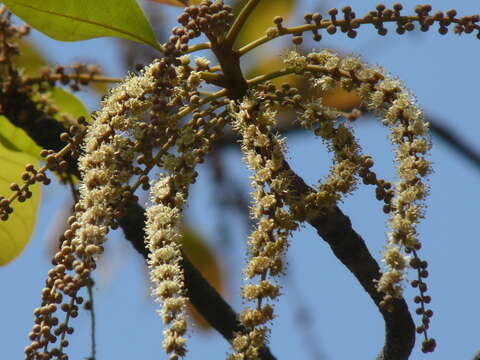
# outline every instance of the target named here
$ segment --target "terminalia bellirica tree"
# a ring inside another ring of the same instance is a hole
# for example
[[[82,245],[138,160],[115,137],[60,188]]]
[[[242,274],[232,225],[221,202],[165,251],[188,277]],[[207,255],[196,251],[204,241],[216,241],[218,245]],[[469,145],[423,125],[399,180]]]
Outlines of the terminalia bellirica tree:
[[[277,315],[273,305],[281,293],[279,278],[286,270],[284,256],[295,229],[308,222],[359,282],[385,320],[386,337],[377,359],[408,359],[418,336],[423,353],[433,352],[437,343],[430,334],[432,314],[427,284],[428,264],[421,256],[421,243],[415,227],[423,217],[429,189],[425,179],[431,173],[429,123],[402,82],[381,68],[365,65],[357,56],[344,56],[330,50],[306,50],[303,39],[310,37],[317,42],[339,31],[354,39],[362,27],[374,27],[381,37],[392,31],[401,36],[415,30],[462,34],[480,37],[479,15],[458,15],[455,10],[433,12],[431,5],[419,5],[408,14],[398,2],[390,8],[380,4],[366,14],[356,14],[349,6],[320,13],[306,13],[302,24],[287,27],[284,17],[268,14],[272,21],[258,38],[239,44],[239,35],[259,7],[274,0],[249,0],[228,5],[221,1],[160,1],[184,8],[165,43],[157,42],[151,27],[135,0],[125,0],[121,7],[114,1],[84,1],[67,7],[63,1],[6,0],[0,9],[1,129],[2,146],[12,153],[42,157],[40,168],[28,162],[0,200],[0,217],[6,226],[30,215],[39,183],[48,184],[52,173],[71,186],[76,202],[42,290],[24,352],[26,359],[68,359],[68,339],[74,331],[73,322],[85,305],[83,290],[91,294],[92,278],[99,257],[104,255],[104,244],[110,229],[122,228],[126,239],[144,256],[149,269],[153,297],[158,300],[164,328],[163,347],[171,360],[187,357],[187,301],[232,345],[228,359],[276,359],[268,342],[271,320]],[[197,166],[226,142],[237,143],[252,174],[250,216],[253,221],[241,293],[247,306],[237,315],[191,262],[182,247],[182,218],[191,186],[197,179]],[[155,59],[145,66],[136,66],[125,79],[106,78],[95,65],[59,66],[32,72],[18,64],[23,55],[21,45],[31,26],[57,40],[76,41],[103,36],[121,37],[148,45]],[[343,197],[355,191],[359,181],[372,186],[390,221],[381,269],[347,216],[337,206]],[[317,186],[310,186],[288,165],[284,129],[305,128],[321,138],[334,159],[329,173]],[[350,124],[365,113],[374,114],[389,130],[399,177],[393,182],[380,178],[374,171],[374,159],[362,151]],[[279,37],[290,37],[292,43],[283,50],[280,64],[256,76],[248,77],[241,67],[245,55]],[[69,85],[73,92],[108,82],[116,83],[104,96],[100,108],[92,113],[64,109],[61,97],[74,97],[58,85]],[[24,239],[2,239],[2,264],[18,255],[30,234]],[[350,96],[355,102],[348,108],[329,105],[325,98],[339,93]],[[415,323],[402,293],[406,282],[418,290],[411,304],[418,316]],[[135,192],[149,189],[150,199],[144,211]],[[28,25],[13,24],[12,13],[22,19]],[[23,129],[13,137],[11,129]],[[208,56],[195,55],[200,51],[209,52]]]

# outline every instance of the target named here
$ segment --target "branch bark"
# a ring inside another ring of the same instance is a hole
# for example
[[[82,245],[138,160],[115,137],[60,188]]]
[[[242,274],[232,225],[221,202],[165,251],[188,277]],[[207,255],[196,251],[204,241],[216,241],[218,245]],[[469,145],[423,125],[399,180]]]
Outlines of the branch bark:
[[[383,298],[384,294],[378,292],[375,286],[375,281],[379,279],[381,275],[379,265],[371,255],[363,239],[352,227],[350,219],[343,212],[336,206],[307,221],[317,231],[318,235],[328,243],[334,254],[352,273],[372,299],[385,320],[385,340],[383,348],[377,357],[377,360],[407,360],[415,343],[415,326],[407,305],[404,299],[394,299],[391,313],[380,308],[380,302]],[[303,179],[293,172],[288,163],[284,162],[283,169],[291,171],[293,178],[291,190],[297,196],[304,197],[315,191],[305,183]]]

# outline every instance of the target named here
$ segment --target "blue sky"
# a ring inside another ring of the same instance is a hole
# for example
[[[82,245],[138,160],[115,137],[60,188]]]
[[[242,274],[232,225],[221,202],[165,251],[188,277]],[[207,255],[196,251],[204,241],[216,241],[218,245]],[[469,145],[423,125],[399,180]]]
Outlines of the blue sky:
[[[423,245],[421,254],[429,263],[430,276],[428,282],[434,314],[430,334],[437,339],[438,347],[435,353],[426,356],[419,351],[419,338],[411,359],[469,359],[480,349],[478,335],[479,312],[478,257],[480,250],[477,225],[480,205],[480,172],[434,137],[431,158],[435,172],[430,177],[431,195],[428,200],[427,217],[419,227]],[[321,353],[323,359],[373,359],[384,342],[383,320],[374,305],[353,277],[331,253],[329,247],[308,226],[294,234],[287,257],[289,262],[288,274],[283,281],[283,295],[276,305],[277,318],[274,322],[270,346],[279,359],[313,359],[311,352]],[[383,38],[362,27],[356,40],[348,39],[342,34],[327,37],[314,48],[331,47],[347,53],[359,54],[365,62],[383,67],[394,76],[398,76],[415,95],[421,107],[450,127],[479,152],[478,99],[480,44],[475,35],[441,36],[434,31],[399,36],[393,31]],[[161,347],[162,320],[154,313],[158,306],[149,299],[147,278],[141,258],[116,231],[110,240],[96,277],[95,297],[97,318],[98,359],[165,359]],[[34,308],[39,304],[40,294],[49,266],[47,239],[61,220],[69,192],[58,186],[50,186],[43,189],[43,203],[35,235],[25,251],[17,260],[0,270],[0,282],[3,287],[0,303],[2,358],[14,360],[23,358],[22,350],[32,325]],[[204,164],[200,169],[199,180],[192,190],[188,218],[201,232],[218,255],[228,277],[228,300],[238,311],[242,306],[239,289],[245,256],[244,244],[247,231],[243,223],[230,214],[232,239],[230,249],[220,247],[211,198],[216,195],[209,185],[211,175]],[[373,188],[362,186],[340,206],[350,218],[354,227],[364,238],[373,256],[379,260],[385,242],[386,218],[381,212],[381,204],[375,200]],[[100,39],[76,43],[62,43],[34,34],[50,57],[67,64],[77,60],[101,61],[108,75],[123,76],[122,69],[115,60],[116,42],[109,39]],[[308,183],[313,184],[327,174],[331,159],[320,141],[308,134],[298,134],[288,139],[290,164]],[[387,139],[388,132],[374,119],[358,120],[356,131],[364,151],[375,158],[375,172],[384,178],[395,179],[392,148]],[[194,327],[188,340],[190,352],[186,359],[224,359],[229,350],[227,342],[214,332],[203,333]],[[71,359],[80,359],[89,356],[89,320],[83,313],[74,324],[76,331],[71,338]],[[226,152],[225,164],[244,189],[248,189],[248,176],[237,149]],[[376,2],[368,0],[362,2],[330,1],[330,5],[340,8],[348,3],[359,15],[373,9]],[[457,0],[454,5],[459,14],[474,14],[479,12],[478,4],[468,0]],[[309,327],[295,325],[299,310],[303,307],[308,311]],[[431,1],[434,10],[449,10],[451,1]],[[411,309],[414,293],[407,287],[406,296]],[[94,110],[95,104],[89,100],[89,106]],[[308,8],[312,2],[302,2]]]

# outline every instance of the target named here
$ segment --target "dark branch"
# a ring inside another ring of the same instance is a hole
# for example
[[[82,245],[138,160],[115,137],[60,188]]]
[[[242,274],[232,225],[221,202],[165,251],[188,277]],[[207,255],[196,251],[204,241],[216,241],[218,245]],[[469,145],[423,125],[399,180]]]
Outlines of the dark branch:
[[[452,128],[445,125],[435,117],[426,115],[429,123],[430,123],[430,128],[433,136],[444,142],[449,148],[480,171],[480,153],[465,142]],[[304,129],[296,123],[294,118],[291,118],[286,121],[280,122],[276,130],[282,134],[300,133]],[[217,141],[216,146],[221,147],[238,144],[239,137],[234,132],[230,131]]]
[[[60,140],[60,135],[67,131],[63,125],[54,118],[46,114],[42,111],[38,109],[36,103],[31,100],[28,94],[21,92],[12,90],[9,94],[0,93],[0,111],[12,124],[23,129],[38,145],[44,148],[54,150],[56,153],[68,144]],[[75,161],[69,153],[65,158],[69,165],[67,172],[80,178],[80,174]]]
[[[386,331],[384,347],[376,360],[407,360],[415,343],[415,326],[407,305],[404,299],[396,299],[393,303],[392,310],[388,312],[380,307],[380,302],[383,298],[384,294],[378,292],[375,287],[375,281],[381,277],[380,269],[376,261],[371,255],[363,239],[353,228],[350,219],[336,206],[322,214],[308,220],[309,224],[314,227],[319,235],[328,243],[336,257],[351,271],[374,302],[384,318]],[[292,185],[290,190],[296,195],[303,197],[314,191],[303,180],[291,170],[289,164],[285,162],[284,169],[292,171],[293,177]]]
[[[430,128],[432,132],[432,134],[438,136],[442,140],[462,157],[476,167],[477,170],[480,170],[480,154],[478,153],[472,148],[462,139],[457,135],[453,129],[446,126],[440,122],[433,118],[427,117],[430,124]]]
[[[189,260],[187,256],[183,253],[183,264],[185,284],[187,295],[191,302],[202,315],[209,324],[214,328],[228,341],[232,341],[236,332],[246,332],[238,320],[237,315],[227,302],[221,297]],[[127,216],[121,218],[119,222],[124,232],[126,238],[142,256],[146,259],[148,258],[148,250],[145,246],[143,228],[146,218],[143,208],[137,203],[130,203],[126,210]],[[275,358],[268,348],[263,348],[261,352],[261,359],[266,360],[274,360]]]

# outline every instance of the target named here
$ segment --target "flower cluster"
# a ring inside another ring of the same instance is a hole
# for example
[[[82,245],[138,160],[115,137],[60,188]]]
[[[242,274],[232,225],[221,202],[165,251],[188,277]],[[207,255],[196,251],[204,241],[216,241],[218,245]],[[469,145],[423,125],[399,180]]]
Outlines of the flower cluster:
[[[416,297],[416,301],[421,306],[416,310],[417,314],[422,315],[422,324],[417,328],[417,332],[426,334],[422,347],[423,352],[433,351],[435,347],[435,340],[427,337],[426,333],[429,327],[432,311],[425,308],[430,301],[430,297],[425,294],[427,286],[424,280],[428,276],[427,263],[418,258],[417,252],[421,247],[417,233],[416,226],[424,216],[424,201],[428,193],[428,186],[423,180],[431,171],[430,163],[425,157],[431,146],[428,136],[428,124],[421,110],[417,107],[413,98],[401,85],[400,81],[385,79],[372,89],[369,97],[365,98],[366,104],[374,111],[384,115],[384,124],[391,128],[391,140],[397,147],[396,152],[399,180],[395,186],[396,193],[391,204],[390,217],[389,221],[391,229],[388,238],[389,243],[385,252],[384,260],[388,268],[378,282],[378,289],[392,297],[401,296],[401,289],[398,284],[404,277],[405,270],[409,262],[407,257],[399,254],[398,247],[413,255],[410,265],[417,271],[417,280],[412,281],[412,286],[419,289],[421,295]],[[385,297],[384,302],[385,308],[389,307],[390,297]]]
[[[65,233],[61,247],[52,262],[55,267],[49,272],[46,286],[42,292],[42,306],[35,311],[35,325],[29,336],[32,342],[25,350],[26,358],[31,359],[41,359],[52,356],[62,357],[64,353],[63,349],[69,344],[64,335],[73,333],[73,328],[68,325],[69,319],[78,315],[78,305],[84,301],[77,293],[89,280],[90,274],[96,267],[95,258],[103,252],[103,244],[110,227],[115,226],[115,219],[122,215],[120,211],[122,202],[128,200],[132,195],[131,190],[121,184],[127,184],[133,173],[132,163],[135,143],[127,136],[123,135],[136,126],[138,122],[143,122],[145,112],[151,104],[148,94],[152,92],[153,82],[151,72],[156,66],[152,65],[140,76],[130,77],[120,86],[114,90],[104,102],[102,110],[95,114],[95,120],[85,135],[84,154],[79,160],[79,167],[83,174],[83,182],[80,187],[80,201],[76,204],[74,215],[69,218],[69,228]],[[67,313],[65,319],[62,323],[54,314],[57,309],[57,304],[61,304],[61,310]],[[56,342],[60,335],[60,346],[49,350],[47,344]]]
[[[389,236],[389,243],[393,246],[398,246],[412,250],[419,246],[415,226],[423,215],[421,202],[427,194],[427,187],[422,180],[430,171],[430,165],[424,156],[431,147],[427,137],[428,125],[424,119],[422,113],[415,104],[410,94],[404,90],[402,85],[398,80],[390,79],[380,71],[363,66],[357,58],[350,57],[342,58],[328,51],[323,51],[318,53],[310,53],[307,57],[309,63],[304,68],[309,71],[313,86],[320,86],[324,90],[339,85],[346,90],[356,90],[364,106],[384,119],[383,123],[391,128],[391,140],[397,146],[396,155],[400,180],[392,190],[390,183],[378,179],[370,169],[373,165],[373,161],[369,156],[358,156],[358,145],[354,145],[353,136],[342,123],[336,130],[331,119],[338,115],[317,102],[306,106],[297,104],[305,109],[301,116],[301,123],[308,127],[312,126],[312,118],[316,113],[322,120],[315,131],[325,139],[333,139],[332,151],[339,158],[349,159],[363,179],[365,183],[377,185],[377,198],[386,202],[384,210],[391,214],[390,223],[392,230]],[[379,283],[379,290],[395,297],[401,296],[401,288],[397,284],[403,277],[406,261],[385,261],[395,272],[385,273]],[[342,149],[342,144],[352,143],[339,154],[338,149]]]
[[[65,233],[61,249],[55,256],[53,261],[57,268],[51,271],[42,298],[42,306],[36,313],[35,327],[30,336],[32,344],[25,349],[26,357],[33,359],[50,356],[64,357],[63,348],[68,345],[65,335],[74,331],[68,324],[69,319],[78,315],[78,305],[84,300],[76,294],[89,280],[90,273],[96,266],[96,259],[103,251],[103,244],[110,227],[116,228],[127,202],[136,199],[134,192],[140,184],[145,190],[150,187],[148,172],[155,166],[160,166],[167,171],[152,187],[152,199],[155,203],[147,212],[146,240],[151,252],[149,262],[154,289],[153,294],[164,302],[162,317],[168,327],[165,331],[164,347],[172,359],[185,355],[185,340],[183,336],[186,330],[184,286],[177,227],[190,184],[194,182],[197,174],[194,169],[210,149],[211,143],[217,139],[226,122],[225,117],[214,115],[215,103],[207,110],[202,112],[195,110],[191,120],[182,126],[179,110],[186,114],[199,107],[200,97],[198,90],[200,83],[200,71],[208,69],[208,62],[203,59],[196,59],[197,70],[189,67],[189,59],[181,56],[185,43],[173,36],[165,46],[165,56],[135,75],[130,76],[106,98],[100,111],[94,114],[94,120],[86,133],[79,165],[83,181],[80,186],[80,199],[75,208],[75,213],[69,220],[70,227]],[[56,310],[54,304],[63,302],[62,293],[69,296],[71,301],[61,306],[67,313],[66,320],[61,323],[53,314]],[[60,347],[48,350],[48,342],[55,342],[57,334],[61,336]],[[48,165],[53,168],[59,162],[48,153]],[[181,156],[169,155],[169,150],[176,145]],[[134,185],[127,185],[134,175],[138,175]],[[69,275],[70,271],[76,272],[76,276]],[[177,28],[176,33],[183,31]]]
[[[151,193],[156,204],[148,208],[147,213],[146,233],[148,245],[150,251],[148,263],[150,268],[150,278],[155,286],[152,291],[152,295],[163,302],[162,317],[164,324],[171,326],[164,330],[164,338],[163,345],[166,353],[173,353],[170,360],[186,354],[185,340],[183,336],[187,328],[185,316],[186,299],[184,295],[183,272],[181,266],[180,236],[178,232],[181,210],[185,201],[183,193],[175,193],[173,179],[169,175],[160,178],[151,189]]]
[[[265,324],[273,319],[273,306],[269,303],[265,303],[266,299],[274,300],[280,295],[280,288],[278,284],[273,283],[270,279],[282,273],[284,269],[283,257],[288,245],[287,239],[291,232],[297,228],[297,224],[290,213],[285,207],[285,198],[289,183],[288,171],[283,170],[284,160],[284,148],[283,141],[274,136],[271,132],[275,124],[276,114],[267,102],[263,104],[256,101],[253,95],[246,98],[239,104],[231,103],[231,113],[234,118],[234,128],[242,137],[242,150],[246,164],[252,170],[253,202],[251,214],[257,221],[256,227],[249,237],[249,260],[244,271],[247,279],[260,278],[259,282],[255,284],[249,284],[244,287],[242,294],[245,299],[255,302],[255,306],[244,310],[240,317],[242,323],[249,332],[245,334],[238,334],[232,343],[236,353],[232,355],[230,359],[256,359],[260,348],[265,345],[268,329]]]
[[[374,163],[370,156],[360,155],[360,149],[347,122],[337,121],[342,116],[348,118],[344,113],[324,106],[318,98],[306,104],[300,95],[289,96],[277,91],[270,95],[279,103],[300,110],[300,123],[324,139],[334,156],[334,164],[328,177],[319,187],[318,191],[307,196],[299,201],[289,203],[298,220],[303,220],[318,213],[323,208],[335,205],[341,198],[341,194],[347,194],[355,189],[356,175],[360,176],[365,184],[376,185],[376,199],[384,201],[383,211],[390,214],[390,230],[387,248],[383,255],[387,269],[378,280],[377,288],[385,297],[380,304],[386,311],[390,308],[392,300],[402,296],[402,282],[411,263],[410,258],[405,253],[413,255],[413,261],[418,274],[418,280],[412,281],[412,286],[420,288],[420,296],[416,298],[420,306],[417,313],[422,315],[422,325],[416,330],[426,335],[432,311],[425,309],[425,304],[430,301],[430,297],[424,294],[427,288],[423,279],[429,275],[426,269],[426,263],[419,260],[417,253],[421,246],[417,235],[416,226],[423,216],[424,208],[423,202],[428,192],[428,188],[423,179],[431,172],[429,161],[424,157],[431,147],[428,137],[428,124],[412,97],[398,80],[392,79],[379,70],[366,67],[355,57],[342,58],[329,51],[313,52],[304,57],[291,50],[284,60],[287,70],[297,73],[303,73],[310,78],[312,86],[325,92],[338,86],[348,91],[356,91],[362,102],[363,107],[383,118],[383,124],[391,128],[391,139],[397,148],[395,154],[400,179],[393,188],[391,183],[377,177],[372,170]],[[424,351],[432,351],[435,345],[434,340],[426,338],[424,345]]]
[[[320,99],[315,102],[309,103],[305,105],[297,104],[304,111],[300,113],[300,121],[302,125],[308,129],[315,127],[314,131],[316,135],[321,137],[326,142],[329,149],[334,155],[333,163],[334,163],[326,180],[321,183],[316,193],[308,198],[301,207],[307,211],[313,208],[321,211],[322,208],[328,208],[334,206],[341,198],[341,197],[350,193],[354,190],[357,182],[356,176],[360,170],[361,164],[360,147],[356,141],[351,128],[346,124],[340,123],[336,124],[337,120],[340,116],[340,113],[322,105]]]
[[[186,342],[183,336],[187,328],[185,313],[186,300],[182,265],[182,258],[179,228],[181,224],[181,216],[188,193],[189,186],[194,183],[197,175],[195,168],[197,164],[202,162],[211,145],[220,135],[219,131],[225,123],[225,119],[221,117],[215,117],[205,123],[206,115],[197,112],[192,126],[186,125],[181,129],[177,142],[179,155],[167,154],[162,158],[162,168],[166,171],[152,185],[150,191],[153,204],[147,211],[147,220],[145,229],[147,245],[150,251],[148,261],[150,276],[153,286],[152,295],[163,303],[161,313],[164,324],[169,326],[164,332],[164,338],[163,345],[166,352],[171,354],[170,359],[174,360],[186,354]]]

